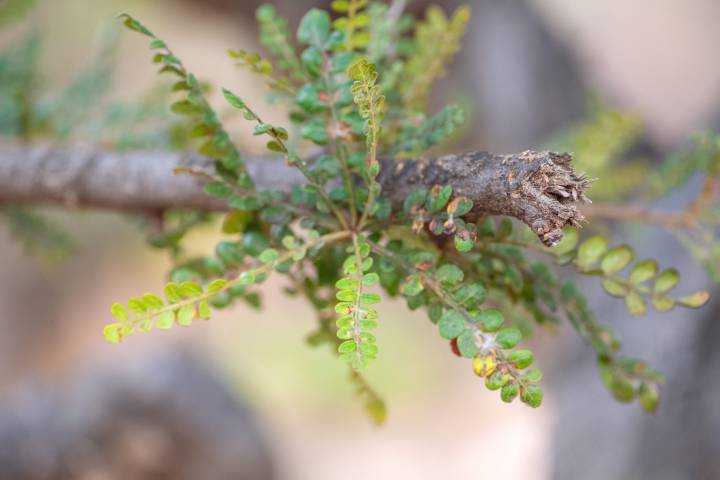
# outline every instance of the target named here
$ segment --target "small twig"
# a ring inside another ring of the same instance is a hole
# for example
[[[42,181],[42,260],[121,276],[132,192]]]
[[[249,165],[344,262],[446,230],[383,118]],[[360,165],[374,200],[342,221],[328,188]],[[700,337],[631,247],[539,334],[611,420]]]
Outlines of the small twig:
[[[717,193],[719,183],[712,177],[706,177],[699,195],[683,210],[678,212],[664,212],[652,210],[646,206],[638,204],[595,204],[583,206],[582,211],[585,216],[593,219],[619,221],[623,222],[656,225],[672,230],[697,228],[701,216],[710,204]]]
[[[686,211],[673,213],[674,212],[666,212],[654,211],[643,205],[635,204],[606,204],[591,204],[582,209],[584,215],[588,218],[596,220],[607,220],[631,223],[636,223],[658,225],[669,229],[686,228],[693,226],[695,222],[695,217],[688,215]]]

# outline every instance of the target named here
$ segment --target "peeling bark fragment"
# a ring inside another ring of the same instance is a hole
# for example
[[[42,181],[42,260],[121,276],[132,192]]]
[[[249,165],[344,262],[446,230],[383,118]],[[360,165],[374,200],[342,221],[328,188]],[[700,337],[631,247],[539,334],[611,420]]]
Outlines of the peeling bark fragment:
[[[519,154],[497,155],[485,152],[472,152],[464,154],[396,162],[388,159],[383,162],[379,179],[383,187],[383,193],[389,197],[395,209],[399,209],[407,195],[421,187],[430,188],[434,185],[452,185],[455,196],[466,196],[474,202],[473,210],[465,217],[472,222],[485,215],[506,215],[515,217],[529,225],[545,245],[554,246],[562,239],[562,227],[569,225],[579,226],[585,219],[577,207],[578,203],[589,201],[584,192],[591,182],[584,176],[576,174],[571,167],[572,156],[567,153],[525,151]]]

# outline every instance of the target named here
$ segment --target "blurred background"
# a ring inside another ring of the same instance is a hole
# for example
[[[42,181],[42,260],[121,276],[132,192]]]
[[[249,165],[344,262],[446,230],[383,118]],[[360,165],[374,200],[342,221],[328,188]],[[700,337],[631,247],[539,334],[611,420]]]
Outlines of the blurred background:
[[[210,322],[132,338],[118,346],[104,343],[101,333],[113,301],[162,288],[170,262],[167,253],[148,247],[136,220],[112,213],[47,209],[48,216],[70,233],[70,254],[58,261],[28,252],[1,223],[0,227],[0,479],[350,479],[373,478],[636,479],[720,478],[720,387],[712,382],[720,368],[717,299],[703,309],[632,319],[621,303],[603,294],[597,281],[581,281],[598,316],[621,331],[625,351],[644,358],[668,375],[665,400],[657,416],[614,402],[597,377],[592,352],[567,325],[555,332],[539,330],[531,342],[548,384],[543,408],[532,410],[518,402],[507,406],[483,387],[464,362],[456,361],[423,314],[409,312],[401,301],[381,304],[381,358],[369,368],[368,377],[389,405],[389,420],[379,429],[365,419],[344,368],[327,349],[310,349],[304,340],[316,323],[310,306],[282,294],[282,278],[264,283],[262,311],[243,306],[216,314]],[[607,109],[622,112],[640,131],[629,150],[651,164],[687,144],[694,131],[720,128],[720,4],[715,0],[471,0],[473,15],[462,51],[435,91],[434,106],[454,101],[467,107],[468,122],[452,148],[511,152],[560,142],[564,133]],[[73,102],[101,99],[104,112],[66,136],[68,141],[103,143],[107,131],[135,146],[148,146],[170,117],[144,38],[117,30],[116,14],[129,11],[165,40],[191,71],[216,87],[225,86],[252,99],[260,115],[280,122],[284,113],[258,100],[266,93],[262,80],[235,67],[226,54],[227,48],[260,49],[254,20],[255,0],[37,0],[28,15],[10,20],[0,30],[0,51],[36,34],[48,111],[63,107],[66,121],[73,121]],[[626,227],[615,235],[682,272],[687,291],[713,287],[711,280],[672,237],[653,227]],[[327,6],[328,1],[274,0],[278,13],[289,18],[291,31],[309,6]],[[186,242],[199,252],[209,252],[218,238],[217,225],[208,225]],[[680,207],[695,195],[696,181],[660,203],[669,209]],[[69,103],[57,96],[90,66],[94,69]],[[246,131],[234,135],[244,151],[261,150]],[[407,11],[420,15],[431,1],[408,1]],[[462,2],[434,1],[448,12]],[[110,85],[95,96],[92,88],[100,82]],[[133,127],[133,114],[151,119]],[[0,0],[0,12],[18,2]]]

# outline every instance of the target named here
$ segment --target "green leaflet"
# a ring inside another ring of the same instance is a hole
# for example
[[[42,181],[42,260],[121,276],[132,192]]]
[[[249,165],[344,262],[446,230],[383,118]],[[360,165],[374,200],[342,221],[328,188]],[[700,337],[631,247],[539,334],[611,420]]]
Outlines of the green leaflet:
[[[157,295],[149,293],[137,298],[129,299],[126,307],[118,303],[113,304],[110,311],[116,322],[106,326],[103,333],[108,342],[117,343],[134,332],[149,332],[152,328],[167,329],[172,328],[176,323],[183,326],[190,326],[195,319],[208,319],[210,315],[210,304],[214,302],[216,309],[224,306],[223,297],[229,293],[242,295],[246,286],[262,282],[268,273],[286,262],[293,261],[297,254],[325,241],[331,241],[348,236],[344,231],[314,238],[303,244],[293,241],[291,249],[281,253],[274,249],[266,249],[259,254],[258,261],[262,263],[255,268],[244,271],[231,280],[216,278],[204,286],[193,281],[187,280],[180,283],[172,282],[167,283],[164,290],[164,299]],[[372,318],[373,314],[367,313],[364,318]],[[375,298],[365,299],[372,303]]]

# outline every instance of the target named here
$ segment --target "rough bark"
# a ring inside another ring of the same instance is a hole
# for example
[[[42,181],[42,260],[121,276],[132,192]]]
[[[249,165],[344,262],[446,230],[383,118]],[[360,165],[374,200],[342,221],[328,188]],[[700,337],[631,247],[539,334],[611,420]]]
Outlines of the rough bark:
[[[196,171],[212,171],[212,160],[193,153],[175,153],[151,151],[111,152],[88,148],[63,149],[45,146],[0,145],[0,204],[52,204],[76,207],[105,208],[130,211],[160,211],[168,209],[224,210],[226,206],[223,200],[207,196],[202,190],[203,179],[191,175],[173,173],[177,167],[188,167]],[[590,182],[572,170],[570,154],[526,151],[518,154],[498,155],[482,152],[398,161],[383,158],[379,178],[384,193],[391,200],[394,210],[399,210],[408,194],[421,187],[430,188],[435,185],[452,185],[455,194],[469,197],[475,204],[469,218],[475,219],[485,215],[506,215],[515,217],[529,225],[545,244],[553,245],[561,239],[563,225],[580,223],[584,219],[576,204],[587,200],[583,192]],[[259,188],[289,192],[292,187],[304,183],[300,173],[277,158],[245,158],[248,168]]]
[[[431,158],[383,163],[379,179],[384,191],[396,209],[412,191],[422,186],[428,188],[434,185],[452,185],[455,195],[469,197],[473,202],[474,206],[468,217],[473,220],[485,215],[506,215],[515,217],[529,225],[544,243],[553,246],[562,238],[562,228],[568,224],[578,225],[584,218],[575,204],[589,201],[583,192],[590,183],[585,177],[574,172],[570,165],[572,158],[570,154],[562,153],[526,151],[518,154],[496,155],[485,152],[475,152]]]
[[[204,180],[191,175],[174,173],[177,167],[186,167],[197,171],[212,172],[212,160],[192,152],[135,151],[121,152],[104,151],[89,147],[60,148],[49,146],[10,145],[0,145],[0,203],[24,203],[96,208],[132,211],[156,211],[170,209],[222,210],[226,208],[226,201],[206,195],[202,189]],[[251,174],[261,186],[288,190],[303,180],[301,175],[278,159],[251,159],[246,159]]]

